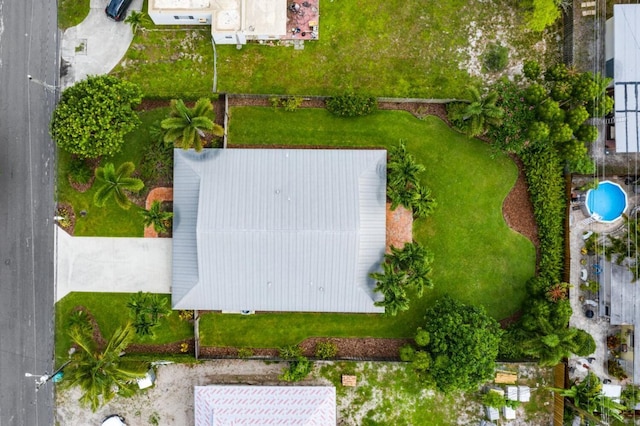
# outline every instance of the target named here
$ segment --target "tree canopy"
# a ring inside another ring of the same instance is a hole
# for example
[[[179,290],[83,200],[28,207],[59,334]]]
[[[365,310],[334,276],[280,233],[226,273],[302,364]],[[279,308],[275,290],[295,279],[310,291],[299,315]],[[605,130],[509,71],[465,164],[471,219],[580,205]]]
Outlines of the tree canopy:
[[[426,311],[424,326],[417,331],[416,342],[419,348],[415,351],[414,362],[421,364],[413,366],[428,380],[433,380],[437,388],[444,392],[473,389],[479,384],[493,377],[495,361],[502,332],[498,323],[481,308],[462,304],[446,295],[437,301],[434,306]]]
[[[141,101],[142,93],[137,85],[111,76],[91,76],[79,82],[63,91],[59,103],[54,111],[50,126],[50,132],[53,139],[61,149],[83,158],[96,158],[102,156],[112,156],[120,151],[124,141],[124,136],[138,126],[140,121],[134,109]]]
[[[597,128],[589,123],[589,119],[605,115],[612,110],[613,100],[606,93],[606,88],[610,80],[599,75],[588,72],[579,72],[561,63],[551,66],[543,71],[538,63],[530,61],[525,64],[523,70],[526,80],[520,85],[513,82],[501,81],[493,88],[501,94],[496,104],[505,110],[506,114],[501,126],[491,126],[488,133],[497,148],[521,154],[526,150],[551,148],[567,163],[572,171],[583,173],[592,173],[593,164],[588,155],[588,146],[596,140],[598,135]]]
[[[78,349],[70,358],[70,363],[65,370],[65,380],[61,383],[65,386],[79,386],[83,393],[80,399],[81,403],[89,405],[94,412],[103,404],[107,403],[117,394],[123,396],[132,396],[137,388],[135,379],[144,376],[147,367],[145,363],[128,360],[122,357],[124,351],[132,340],[135,334],[133,327],[129,323],[123,327],[118,328],[103,348],[93,339],[93,327],[89,325],[77,326],[72,326],[69,331],[70,336],[74,344]]]

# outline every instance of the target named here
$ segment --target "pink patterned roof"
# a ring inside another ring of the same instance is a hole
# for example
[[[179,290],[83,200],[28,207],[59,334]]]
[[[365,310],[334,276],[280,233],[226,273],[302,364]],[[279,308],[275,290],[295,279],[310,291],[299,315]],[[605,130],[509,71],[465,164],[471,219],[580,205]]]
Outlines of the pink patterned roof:
[[[264,425],[332,426],[336,424],[336,393],[334,387],[306,386],[235,386],[213,385],[194,387],[195,426]]]

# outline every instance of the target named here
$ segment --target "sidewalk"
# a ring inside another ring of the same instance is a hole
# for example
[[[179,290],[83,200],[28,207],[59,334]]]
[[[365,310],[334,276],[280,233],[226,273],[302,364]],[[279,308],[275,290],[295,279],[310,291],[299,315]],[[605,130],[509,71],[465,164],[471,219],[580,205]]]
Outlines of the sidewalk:
[[[56,226],[55,233],[56,243],[56,302],[71,292],[133,292],[170,293],[172,277],[172,238],[117,238],[95,237],[72,237]]]
[[[123,58],[133,39],[133,35],[130,25],[123,22],[115,22],[107,17],[104,10],[109,0],[90,0],[90,12],[86,19],[77,26],[66,29],[62,35],[61,48],[61,68],[60,85],[63,89],[72,85],[76,82],[83,79],[88,75],[101,75],[109,73]],[[143,0],[133,0],[128,13],[134,10],[141,11]]]

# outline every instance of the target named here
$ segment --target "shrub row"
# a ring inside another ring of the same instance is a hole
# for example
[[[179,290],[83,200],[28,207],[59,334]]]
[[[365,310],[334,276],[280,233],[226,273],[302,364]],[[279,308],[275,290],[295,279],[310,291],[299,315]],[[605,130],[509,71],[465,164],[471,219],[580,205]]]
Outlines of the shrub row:
[[[564,189],[563,166],[559,157],[552,148],[541,148],[534,150],[527,150],[522,155],[530,196],[533,206],[533,211],[537,225],[540,244],[539,251],[538,271],[539,278],[547,282],[549,286],[562,281],[562,272],[564,261],[564,216],[566,203]]]

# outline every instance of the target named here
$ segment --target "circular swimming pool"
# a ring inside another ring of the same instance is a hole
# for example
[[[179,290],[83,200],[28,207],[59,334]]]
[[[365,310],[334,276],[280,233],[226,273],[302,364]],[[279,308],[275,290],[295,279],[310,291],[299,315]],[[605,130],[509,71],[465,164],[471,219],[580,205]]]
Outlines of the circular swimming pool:
[[[586,199],[586,206],[589,214],[601,222],[610,223],[621,217],[627,207],[627,195],[621,186],[610,181],[603,181],[598,185],[597,189],[592,189],[587,192]]]

